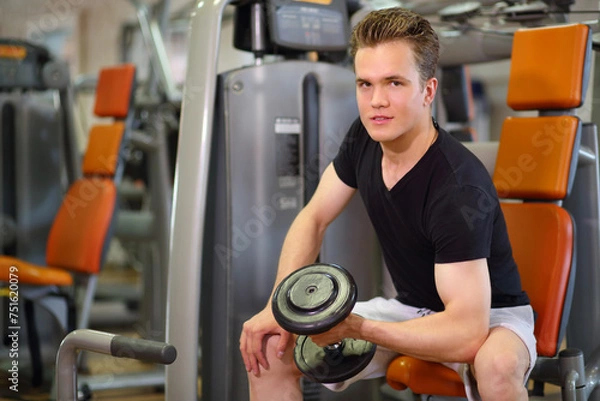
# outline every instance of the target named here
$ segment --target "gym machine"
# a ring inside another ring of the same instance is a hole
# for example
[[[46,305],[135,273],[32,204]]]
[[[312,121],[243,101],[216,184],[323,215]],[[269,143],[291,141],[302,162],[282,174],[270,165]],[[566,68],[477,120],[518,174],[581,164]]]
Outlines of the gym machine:
[[[271,292],[283,239],[292,221],[312,194],[322,171],[336,154],[348,127],[358,114],[355,98],[355,76],[349,67],[321,61],[309,61],[308,51],[322,58],[342,60],[345,56],[349,34],[347,5],[343,0],[325,4],[276,0],[263,3],[236,4],[234,46],[255,53],[256,64],[217,75],[216,69],[221,22],[227,2],[199,2],[191,18],[191,40],[181,119],[174,195],[167,312],[167,341],[177,347],[181,357],[166,369],[166,400],[197,400],[198,364],[198,345],[201,353],[202,400],[225,401],[247,399],[247,379],[238,344],[242,323],[265,306]],[[358,195],[326,232],[319,260],[341,264],[351,272],[358,285],[360,298],[367,299],[379,292],[382,264],[376,239]],[[351,393],[337,394],[305,382],[305,398],[310,388],[313,399],[379,399],[379,381],[356,383]],[[268,62],[266,57],[274,54],[277,61]]]
[[[46,48],[23,41],[11,39],[0,39],[0,149],[2,200],[0,224],[0,245],[3,254],[12,255],[34,263],[44,264],[46,241],[51,224],[61,202],[64,191],[68,185],[80,176],[80,164],[73,124],[71,91],[68,67],[66,63],[54,60]]]
[[[600,188],[599,162],[600,152],[598,142],[597,122],[583,124],[579,161],[571,193],[564,203],[564,207],[572,214],[577,226],[577,266],[574,291],[566,337],[568,347],[581,351],[573,358],[581,365],[578,370],[580,377],[577,382],[581,391],[587,391],[585,400],[600,401],[598,366],[600,359],[600,316],[596,305],[600,304]]]
[[[357,114],[354,96],[354,77],[349,68],[333,63],[308,61],[307,52],[318,55],[320,60],[342,58],[347,46],[349,12],[343,2],[294,2],[281,0],[233,3],[229,0],[199,1],[191,17],[189,57],[182,109],[174,195],[169,271],[167,315],[167,340],[177,347],[183,357],[166,369],[166,400],[196,400],[198,370],[197,349],[201,338],[203,398],[209,400],[238,400],[246,397],[246,376],[237,345],[242,323],[264,306],[268,298],[283,237],[292,220],[310,195],[323,168],[335,154],[349,123]],[[359,199],[350,209],[328,230],[319,261],[339,264],[348,268],[357,281],[362,297],[368,298],[378,291],[380,271],[379,251]],[[444,49],[440,63],[445,66],[509,57],[511,35],[489,35],[473,29],[467,32],[449,31],[440,36]],[[254,52],[255,65],[217,75],[218,46],[223,15],[228,4],[236,6],[236,47]],[[285,61],[267,63],[267,55],[283,57]],[[375,266],[369,275],[364,275],[364,265]],[[368,398],[359,391],[353,391],[351,397]]]
[[[132,154],[143,153],[143,178],[147,181],[148,191],[137,191],[122,185],[119,190],[119,196],[124,201],[141,198],[143,203],[150,204],[139,209],[121,208],[117,216],[115,236],[125,243],[130,242],[138,249],[143,263],[143,295],[129,286],[106,286],[99,289],[97,298],[120,299],[127,301],[140,301],[140,311],[139,334],[150,340],[163,341],[165,335],[166,289],[172,192],[172,170],[168,152],[169,133],[176,127],[181,97],[172,78],[159,20],[164,24],[169,15],[169,0],[163,0],[160,16],[152,18],[152,9],[145,2],[130,0],[131,5],[135,8],[139,27],[151,62],[150,77],[136,94],[134,105],[135,116],[129,144]],[[80,375],[78,384],[81,393],[91,394],[98,391],[149,386],[163,387],[165,378],[163,365],[155,369],[119,375]]]
[[[68,66],[65,62],[55,59],[46,48],[25,41],[2,38],[0,42],[0,185],[2,197],[0,205],[0,254],[17,257],[32,263],[45,264],[46,246],[50,229],[67,187],[81,175],[80,167],[81,163],[74,130],[72,110],[72,96]],[[8,314],[0,317],[0,329],[4,343],[8,342]],[[51,334],[53,321],[47,314],[38,314],[38,321],[47,321],[47,325],[41,322],[38,327],[46,327],[48,331],[41,334]],[[42,385],[39,367],[32,366],[32,383],[34,387]],[[48,349],[54,349],[60,339],[52,336],[41,335],[45,340],[42,346],[52,342]],[[28,360],[28,355],[37,354],[29,345],[20,352],[23,359]]]

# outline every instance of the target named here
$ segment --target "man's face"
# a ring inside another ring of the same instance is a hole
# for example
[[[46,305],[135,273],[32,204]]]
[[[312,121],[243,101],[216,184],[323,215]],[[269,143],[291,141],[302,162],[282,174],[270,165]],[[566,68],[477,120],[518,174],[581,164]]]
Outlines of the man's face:
[[[396,41],[359,49],[355,55],[356,93],[360,117],[369,134],[375,141],[382,142],[392,141],[415,129],[419,129],[430,123],[430,105],[433,99],[438,82],[433,78],[427,81],[422,88],[411,47],[404,41]]]

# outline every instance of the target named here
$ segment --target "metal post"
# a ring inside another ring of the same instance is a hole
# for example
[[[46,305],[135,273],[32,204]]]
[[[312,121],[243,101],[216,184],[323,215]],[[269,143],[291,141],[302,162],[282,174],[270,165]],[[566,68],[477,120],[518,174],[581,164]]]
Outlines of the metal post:
[[[600,347],[598,347],[586,361],[585,371],[586,385],[586,398],[591,400],[590,395],[594,394],[595,397],[600,391],[596,391],[600,383]]]
[[[78,351],[82,346],[91,351],[107,354],[110,354],[110,343],[115,334],[112,334],[88,330],[75,330],[67,335],[62,341],[57,354],[56,362],[55,385],[57,397],[57,401],[70,401],[77,400],[77,386],[76,382],[77,370],[77,359]]]
[[[200,1],[191,15],[190,42],[186,81],[184,91],[175,177],[169,267],[166,339],[178,349],[180,357],[176,363],[166,368],[165,400],[170,401],[191,401],[197,399],[199,312],[201,266],[210,156],[212,138],[218,55],[222,16],[228,0]]]
[[[137,0],[130,0],[136,9],[139,24],[144,42],[149,54],[153,72],[158,76],[159,81],[166,96],[169,101],[180,101],[180,95],[175,83],[173,77],[162,35],[161,28],[156,20],[151,18],[149,7],[145,4],[143,4]]]
[[[599,185],[600,179],[598,155],[599,150],[596,126],[592,124],[583,124],[581,144],[584,153],[588,155],[579,162],[572,191],[569,197],[564,201],[564,207],[573,215],[577,229],[577,264],[575,286],[566,337],[568,346],[582,350],[586,361],[600,344],[600,320],[594,306],[600,304],[600,268],[600,202],[600,190]],[[595,393],[589,400],[594,401],[600,400],[600,394]]]
[[[162,120],[158,117],[155,118],[153,148],[147,152],[149,169],[149,183],[152,202],[154,228],[156,237],[156,243],[158,247],[158,267],[145,272],[151,276],[145,283],[151,285],[145,291],[151,294],[149,301],[150,308],[149,315],[151,319],[146,328],[149,332],[149,338],[160,341],[164,340],[164,336],[166,305],[166,289],[164,284],[168,279],[169,247],[169,239],[172,193],[172,186],[170,174],[166,138],[166,129]]]
[[[586,386],[585,379],[584,358],[581,350],[573,348],[569,348],[559,352],[559,361],[561,380],[562,394],[564,401],[585,401],[585,388]]]
[[[256,57],[255,64],[257,65],[261,65],[263,61],[263,57],[267,47],[266,40],[266,29],[265,14],[262,2],[257,2],[252,5],[251,29],[252,39],[252,49]]]

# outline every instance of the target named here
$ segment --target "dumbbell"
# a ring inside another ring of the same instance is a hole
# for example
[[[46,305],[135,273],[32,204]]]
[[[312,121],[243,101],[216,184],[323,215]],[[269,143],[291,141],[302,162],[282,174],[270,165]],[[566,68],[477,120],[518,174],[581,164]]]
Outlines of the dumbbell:
[[[351,313],[357,298],[357,286],[351,274],[339,265],[331,264],[313,264],[301,268],[288,276],[277,286],[272,299],[272,311],[277,322],[284,330],[298,335],[294,351],[294,361],[301,372],[311,380],[322,383],[336,383],[349,379],[365,368],[374,356],[376,345],[367,341],[347,338],[337,343],[322,347],[316,345],[308,336],[324,333],[343,321]]]

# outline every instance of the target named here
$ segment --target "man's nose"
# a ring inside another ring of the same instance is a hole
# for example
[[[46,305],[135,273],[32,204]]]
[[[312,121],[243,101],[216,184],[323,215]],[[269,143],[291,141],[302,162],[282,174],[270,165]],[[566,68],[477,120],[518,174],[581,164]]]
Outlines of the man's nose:
[[[380,87],[374,87],[371,102],[371,106],[374,108],[388,107],[389,103],[385,89]]]

